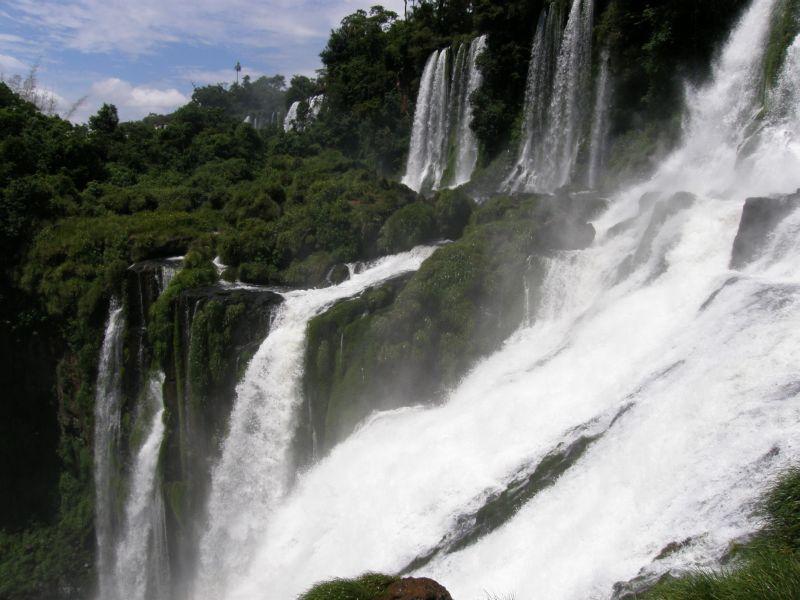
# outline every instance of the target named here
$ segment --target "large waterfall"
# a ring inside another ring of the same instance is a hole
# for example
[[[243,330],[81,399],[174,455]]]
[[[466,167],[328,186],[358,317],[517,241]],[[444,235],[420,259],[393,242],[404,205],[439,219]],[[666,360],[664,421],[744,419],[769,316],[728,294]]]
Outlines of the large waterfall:
[[[208,512],[208,528],[201,545],[201,566],[195,592],[200,597],[216,598],[225,597],[227,589],[244,575],[253,553],[268,533],[266,529],[271,515],[285,496],[293,475],[290,450],[301,403],[301,377],[306,328],[309,320],[339,300],[353,296],[385,280],[416,269],[434,251],[435,247],[421,247],[409,252],[381,259],[337,286],[287,292],[268,336],[252,359],[236,392],[236,399],[220,461],[214,469]]]
[[[733,270],[731,255],[746,196],[793,192],[800,184],[799,41],[791,46],[779,84],[761,111],[761,65],[775,0],[754,0],[724,47],[709,85],[688,91],[684,141],[648,182],[620,192],[594,224],[598,237],[590,249],[554,254],[532,319],[495,354],[478,365],[439,406],[378,413],[288,488],[287,442],[296,405],[304,324],[325,306],[395,272],[414,267],[423,256],[392,258],[334,289],[289,293],[278,322],[252,363],[240,387],[224,455],[215,472],[208,534],[203,546],[204,576],[196,597],[290,598],[322,578],[353,575],[369,570],[398,572],[413,564],[426,564],[421,572],[442,581],[456,598],[482,598],[486,593],[543,599],[609,597],[614,583],[686,567],[714,565],[733,540],[758,528],[751,508],[776,473],[800,457],[796,426],[800,414],[796,357],[800,352],[800,213],[785,219],[753,262]],[[575,0],[558,54],[548,117],[532,127],[553,134],[541,159],[522,162],[517,188],[553,188],[565,182],[573,166],[578,135],[577,104],[587,52],[586,25],[592,3]],[[523,505],[509,508],[491,528],[480,521],[480,508],[496,506],[503,493],[536,481],[557,459],[561,476],[542,479]],[[433,90],[446,49],[428,60],[420,98],[447,97]],[[539,25],[541,48],[547,47],[549,15]],[[427,140],[414,138],[419,152],[427,152]]]
[[[403,183],[416,191],[438,190],[444,187],[457,187],[466,183],[471,179],[478,157],[477,139],[471,127],[473,115],[470,97],[481,85],[482,75],[476,61],[486,45],[486,36],[474,38],[469,44],[459,44],[455,52],[450,48],[435,51],[429,58],[424,69],[418,94],[408,159]]]
[[[558,6],[552,5],[544,8],[535,33],[527,83],[522,139],[515,164],[505,183],[506,188],[515,191],[541,191],[550,192],[568,183],[573,175],[579,148],[585,117],[585,97],[589,95],[594,0],[573,0],[565,28],[561,31],[562,18]]]

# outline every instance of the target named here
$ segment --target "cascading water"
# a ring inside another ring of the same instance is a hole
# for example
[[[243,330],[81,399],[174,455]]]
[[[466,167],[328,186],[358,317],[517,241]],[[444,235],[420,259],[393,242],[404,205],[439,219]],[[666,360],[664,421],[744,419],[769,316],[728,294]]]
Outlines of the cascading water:
[[[477,162],[478,154],[477,138],[471,128],[473,113],[470,97],[482,84],[482,74],[477,65],[477,59],[486,46],[486,36],[479,36],[468,44],[460,44],[452,61],[448,80],[448,63],[454,55],[452,49],[437,50],[429,57],[422,75],[417,102],[407,165],[403,183],[416,191],[437,190],[443,187],[457,187],[470,181]]]
[[[435,247],[420,247],[409,252],[381,259],[363,269],[341,284],[327,288],[287,292],[268,336],[252,359],[236,392],[236,399],[230,422],[230,430],[223,445],[221,459],[213,471],[208,511],[208,529],[200,545],[201,570],[195,588],[196,595],[211,598],[224,597],[228,583],[243,575],[256,547],[265,534],[265,525],[271,513],[286,493],[293,475],[290,449],[301,398],[302,362],[306,329],[309,320],[339,300],[353,296],[385,280],[416,269],[434,251]]]
[[[95,531],[96,529],[98,586],[101,595],[113,587],[114,542],[117,525],[114,510],[118,494],[115,482],[117,468],[121,413],[123,336],[125,325],[123,309],[114,299],[110,306],[100,357],[96,386],[94,420]]]
[[[163,374],[159,373],[150,378],[139,418],[143,421],[145,438],[134,458],[130,482],[130,492],[126,503],[124,528],[117,547],[114,579],[116,594],[103,596],[104,600],[115,598],[122,600],[157,600],[166,597],[169,573],[164,538],[164,508],[160,490],[157,486],[156,470],[164,432],[163,414],[164,406],[162,391],[164,380]]]
[[[302,131],[306,125],[318,117],[324,101],[324,95],[320,94],[310,97],[307,101],[308,108],[304,119],[300,118],[299,110],[301,105],[301,101],[297,101],[293,102],[288,111],[284,120],[283,127],[284,131]]]
[[[283,127],[284,131],[287,132],[294,129],[297,120],[298,110],[300,105],[300,101],[294,101],[291,105],[288,111],[284,120]]]
[[[607,148],[607,142],[609,123],[609,110],[610,82],[609,63],[610,57],[608,49],[604,49],[602,53],[599,73],[596,86],[595,103],[593,114],[589,153],[589,162],[587,176],[587,185],[591,190],[597,186],[599,176],[603,167],[603,163]]]
[[[505,183],[505,187],[513,191],[552,191],[568,183],[573,174],[582,132],[585,108],[581,102],[589,94],[594,0],[573,0],[568,19],[563,34],[559,30],[561,19],[557,8],[549,7],[540,19],[533,45],[524,112],[523,139],[515,165]]]
[[[157,478],[158,459],[164,434],[163,373],[155,372],[147,378],[136,405],[134,430],[142,444],[131,449],[130,469],[122,516],[117,516],[117,508],[123,499],[119,494],[124,472],[119,440],[123,398],[122,379],[126,321],[123,307],[113,300],[100,361],[97,388],[95,450],[96,464],[98,560],[98,600],[146,599],[155,600],[167,598],[169,582],[169,564],[166,545],[164,504]],[[156,297],[163,293],[179,270],[183,257],[175,257],[156,263],[149,263],[144,273],[139,273],[136,286],[139,318],[137,368],[144,374],[150,369],[144,362],[144,340],[146,336],[147,305],[153,298],[145,298],[144,277],[156,285],[151,293]]]
[[[481,86],[483,78],[481,70],[477,67],[477,59],[486,47],[486,36],[479,36],[470,43],[465,63],[460,76],[461,82],[460,93],[454,96],[458,99],[457,111],[456,138],[455,136],[456,154],[455,168],[452,181],[449,183],[449,187],[458,187],[467,183],[471,180],[478,158],[478,145],[476,136],[471,127],[473,116],[473,110],[470,100],[473,93]]]
[[[415,191],[419,191],[426,187],[438,189],[444,169],[443,160],[446,154],[446,146],[448,119],[448,94],[447,67],[449,48],[433,52],[427,61],[420,84],[415,114],[406,172],[402,182]]]
[[[713,565],[734,539],[758,528],[751,509],[774,475],[800,457],[795,425],[800,417],[796,357],[800,351],[800,215],[785,218],[756,261],[737,272],[730,269],[731,251],[747,195],[794,191],[800,184],[798,137],[798,42],[792,44],[768,113],[750,138],[759,112],[760,66],[775,0],[754,0],[723,50],[710,85],[690,92],[684,142],[649,182],[619,193],[606,213],[595,222],[597,241],[586,251],[557,254],[550,264],[533,324],[522,329],[464,379],[445,404],[430,408],[409,408],[377,414],[299,479],[291,493],[252,514],[248,504],[273,491],[264,478],[242,479],[219,498],[231,506],[227,530],[245,540],[252,520],[258,520],[258,549],[246,543],[246,569],[227,567],[238,578],[227,598],[291,597],[321,579],[370,571],[398,572],[421,557],[429,557],[422,572],[444,583],[455,597],[476,598],[489,592],[548,599],[609,597],[614,583],[679,568]],[[524,479],[535,476],[551,456],[559,457],[560,476],[535,489],[518,512],[513,506],[488,530],[482,529],[477,512]],[[228,475],[238,480],[269,453],[250,439]],[[661,202],[640,202],[643,192],[658,192]],[[276,385],[273,377],[262,377],[266,395]],[[671,195],[684,189],[697,196],[671,200]],[[220,561],[230,545],[220,547]]]

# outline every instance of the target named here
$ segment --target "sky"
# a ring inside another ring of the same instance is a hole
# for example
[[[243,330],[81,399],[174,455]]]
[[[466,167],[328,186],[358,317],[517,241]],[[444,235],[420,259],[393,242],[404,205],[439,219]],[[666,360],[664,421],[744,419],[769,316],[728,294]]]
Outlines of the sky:
[[[0,74],[4,79],[28,73],[36,65],[40,86],[55,97],[62,115],[80,98],[86,97],[72,118],[83,122],[105,102],[115,103],[123,120],[138,119],[150,113],[167,113],[190,100],[193,85],[234,81],[234,66],[238,60],[244,73],[254,78],[263,75],[284,74],[289,80],[294,73],[312,76],[321,65],[319,55],[330,33],[347,13],[379,3],[402,14],[404,0],[0,0]]]

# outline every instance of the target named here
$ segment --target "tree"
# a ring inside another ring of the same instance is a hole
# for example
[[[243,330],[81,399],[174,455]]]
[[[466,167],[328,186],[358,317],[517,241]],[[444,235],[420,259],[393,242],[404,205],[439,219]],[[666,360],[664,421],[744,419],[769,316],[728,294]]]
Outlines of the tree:
[[[109,134],[114,132],[119,124],[119,120],[117,108],[112,104],[107,104],[105,102],[95,115],[89,118],[89,126],[92,131],[100,133]]]

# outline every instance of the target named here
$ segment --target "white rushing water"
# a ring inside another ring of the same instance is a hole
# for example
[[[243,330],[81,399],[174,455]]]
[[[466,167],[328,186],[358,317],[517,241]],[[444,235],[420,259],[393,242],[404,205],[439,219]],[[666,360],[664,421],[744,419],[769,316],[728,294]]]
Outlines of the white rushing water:
[[[470,97],[482,84],[482,75],[476,61],[486,47],[486,36],[478,36],[468,44],[460,44],[455,51],[450,48],[435,51],[429,58],[423,72],[418,93],[406,172],[402,180],[404,184],[418,192],[457,187],[470,181],[478,160],[478,141],[472,129],[473,112]]]
[[[112,300],[102,345],[96,385],[94,415],[95,526],[97,543],[97,558],[98,588],[101,599],[113,585],[114,537],[117,526],[114,511],[117,499],[117,490],[115,486],[115,476],[117,468],[121,413],[123,336],[125,325],[123,309],[116,300]]]
[[[448,113],[448,91],[447,68],[449,49],[443,49],[434,52],[429,58],[424,69],[418,94],[406,171],[402,182],[415,191],[420,191],[426,186],[434,188],[439,186],[445,165],[447,129],[449,124]]]
[[[286,132],[293,130],[296,123],[300,101],[294,101],[291,105],[285,117],[283,127]]]
[[[607,149],[607,141],[609,130],[609,107],[611,87],[609,66],[610,56],[609,49],[605,48],[602,52],[600,66],[600,71],[596,82],[595,103],[593,114],[589,151],[589,162],[587,176],[587,184],[590,189],[595,188],[604,165],[604,161]]]
[[[236,398],[230,421],[230,430],[223,445],[221,459],[213,471],[208,511],[208,528],[200,547],[201,570],[195,589],[197,596],[212,598],[225,597],[228,583],[242,577],[256,548],[265,535],[265,526],[272,512],[285,495],[293,475],[290,449],[301,400],[301,379],[306,330],[309,320],[339,300],[357,295],[368,288],[398,275],[415,270],[434,251],[435,247],[420,247],[409,252],[384,258],[366,266],[346,281],[333,287],[286,292],[268,336],[252,359],[236,392]]]
[[[457,96],[458,102],[455,145],[456,159],[454,176],[448,187],[454,188],[468,183],[471,179],[477,163],[478,155],[478,145],[477,138],[471,127],[473,116],[473,109],[470,100],[473,93],[481,86],[483,79],[482,73],[477,64],[477,59],[486,47],[487,39],[485,35],[476,38],[469,44],[464,69],[461,75],[462,88]],[[462,44],[462,50],[467,47]]]
[[[375,416],[304,475],[283,499],[285,472],[276,482],[247,474],[271,472],[272,448],[292,427],[264,432],[267,403],[284,382],[276,381],[271,369],[258,375],[258,411],[236,418],[226,452],[233,458],[218,469],[215,479],[238,484],[220,486],[216,509],[227,515],[210,540],[226,532],[216,556],[231,579],[226,598],[292,597],[322,578],[353,576],[368,570],[397,572],[471,525],[470,516],[524,472],[529,474],[544,457],[589,434],[595,439],[583,453],[573,458],[563,475],[530,499],[502,525],[463,549],[436,554],[418,573],[438,579],[457,599],[476,600],[490,593],[528,599],[578,599],[610,596],[613,584],[647,573],[714,564],[734,539],[759,527],[752,508],[779,471],[800,457],[796,432],[800,411],[800,241],[800,214],[792,214],[769,239],[759,259],[741,271],[730,270],[731,250],[747,195],[793,192],[800,184],[797,107],[798,43],[792,44],[780,85],[770,98],[770,112],[758,124],[761,55],[776,0],[754,0],[722,51],[709,86],[690,91],[684,143],[649,181],[618,194],[596,223],[597,241],[586,251],[558,254],[550,261],[535,318],[469,374],[440,406],[388,411]],[[652,205],[638,201],[644,192],[657,191],[668,204],[671,194],[684,189],[698,195],[692,203]],[[657,559],[667,544],[686,541],[675,553]],[[245,389],[250,373],[237,399],[237,408],[247,404]],[[303,344],[300,333],[294,341],[279,343],[285,348]],[[246,553],[230,545],[238,539]]]
[[[117,549],[114,581],[116,594],[104,596],[104,600],[115,598],[122,600],[157,600],[166,597],[168,582],[167,558],[164,540],[164,507],[160,489],[157,485],[157,465],[165,428],[163,421],[164,406],[162,389],[164,381],[163,373],[157,373],[150,378],[141,408],[141,416],[143,441],[135,454],[129,485],[129,494],[125,508],[125,520]]]
[[[308,106],[304,120],[300,118],[299,110],[301,105],[301,101],[296,101],[292,103],[284,119],[283,128],[285,132],[294,131],[302,132],[305,126],[318,117],[321,111],[324,100],[324,95],[320,94],[311,97],[306,101]]]
[[[561,19],[556,8],[547,8],[548,13],[540,18],[533,46],[524,111],[523,140],[516,163],[505,183],[506,188],[513,191],[539,191],[550,192],[568,183],[572,177],[580,144],[585,113],[584,98],[590,94],[590,73],[592,49],[592,27],[594,11],[594,0],[573,0],[564,32],[555,32],[560,26]]]

